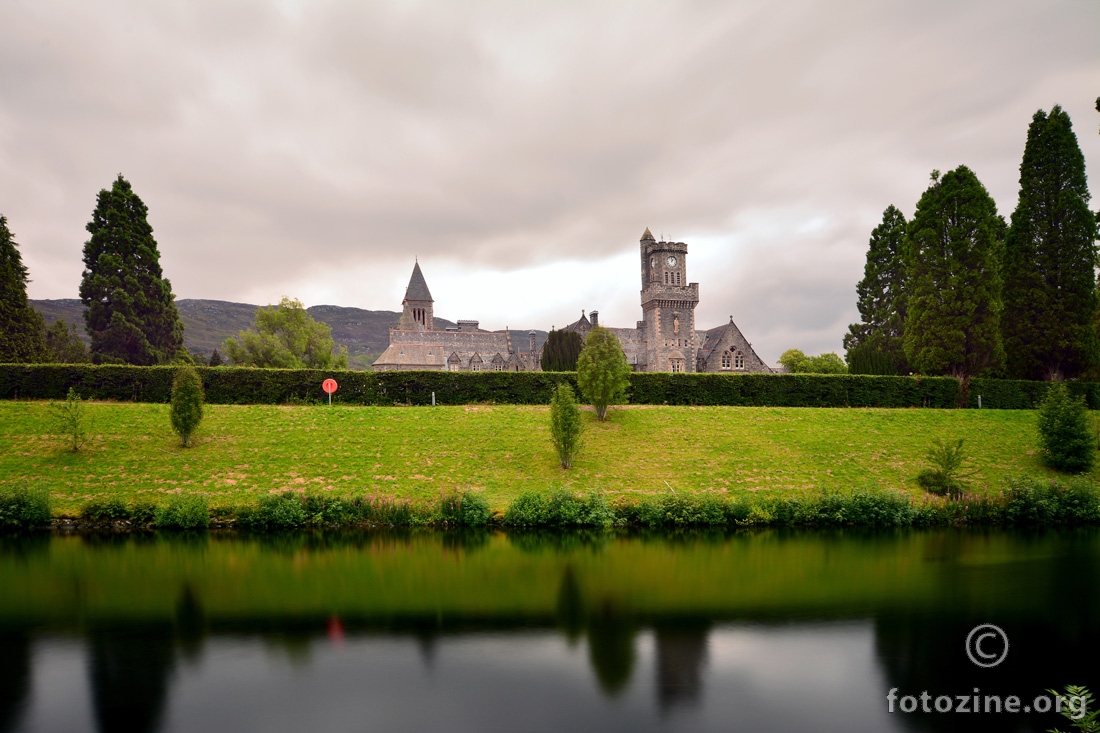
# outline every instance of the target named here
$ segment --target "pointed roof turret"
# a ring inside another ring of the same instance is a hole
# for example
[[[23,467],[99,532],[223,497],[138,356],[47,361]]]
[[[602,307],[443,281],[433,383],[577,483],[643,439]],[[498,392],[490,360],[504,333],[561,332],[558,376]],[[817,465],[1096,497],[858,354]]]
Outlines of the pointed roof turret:
[[[416,261],[404,298],[405,301],[427,301],[434,302],[418,263]]]
[[[642,242],[643,241],[647,240],[654,241],[656,240],[647,226],[641,238]]]

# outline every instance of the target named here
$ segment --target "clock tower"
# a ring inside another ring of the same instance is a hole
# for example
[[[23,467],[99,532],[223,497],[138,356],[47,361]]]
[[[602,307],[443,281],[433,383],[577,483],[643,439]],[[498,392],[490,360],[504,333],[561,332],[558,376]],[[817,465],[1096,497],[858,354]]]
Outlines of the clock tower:
[[[639,324],[645,344],[644,370],[664,372],[695,372],[699,345],[695,332],[695,320],[694,311],[699,301],[698,283],[688,283],[686,269],[687,243],[656,241],[647,227],[640,241],[641,269],[641,304],[644,318]]]

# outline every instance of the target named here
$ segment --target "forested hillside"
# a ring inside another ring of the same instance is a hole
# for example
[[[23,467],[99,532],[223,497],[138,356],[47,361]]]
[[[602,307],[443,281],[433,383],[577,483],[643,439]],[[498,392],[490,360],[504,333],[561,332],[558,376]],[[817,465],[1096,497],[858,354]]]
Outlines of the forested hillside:
[[[350,366],[354,369],[367,369],[388,345],[388,328],[398,322],[401,313],[394,311],[377,311],[329,305],[317,305],[307,309],[313,318],[330,326],[336,345],[347,346]],[[252,326],[258,305],[201,299],[182,299],[175,302],[185,327],[185,344],[187,348],[208,358],[214,348],[219,348],[225,340]],[[84,329],[83,308],[80,299],[56,299],[52,300],[30,300],[31,305],[42,313],[48,325],[59,319],[76,324],[79,337],[86,343],[91,342]],[[529,329],[516,329],[515,345],[519,349],[526,349],[526,335]],[[454,322],[437,317],[433,320],[437,329],[456,326]],[[538,331],[537,341],[540,345],[547,336],[546,331]]]

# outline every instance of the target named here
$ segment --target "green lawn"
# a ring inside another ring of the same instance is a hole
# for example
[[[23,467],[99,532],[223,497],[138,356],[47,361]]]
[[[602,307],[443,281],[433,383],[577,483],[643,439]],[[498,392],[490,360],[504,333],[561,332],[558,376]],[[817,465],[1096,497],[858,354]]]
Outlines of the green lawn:
[[[559,469],[549,439],[547,406],[366,407],[209,405],[192,448],[182,449],[169,424],[167,404],[96,403],[89,406],[93,437],[80,454],[69,453],[52,426],[51,413],[45,402],[0,402],[0,484],[25,478],[52,491],[56,513],[75,514],[86,499],[110,495],[155,501],[167,493],[206,492],[214,507],[253,501],[260,494],[287,490],[388,495],[430,500],[451,489],[482,491],[495,509],[502,509],[521,490],[563,485],[585,490],[602,489],[612,497],[668,492],[800,491],[873,485],[918,491],[913,478],[924,465],[924,454],[934,437],[965,438],[976,487],[998,489],[1007,474],[1049,475],[1036,458],[1036,414],[1031,411],[708,407],[635,407],[612,409],[609,423],[596,423],[592,412],[585,412],[585,445],[572,471]]]

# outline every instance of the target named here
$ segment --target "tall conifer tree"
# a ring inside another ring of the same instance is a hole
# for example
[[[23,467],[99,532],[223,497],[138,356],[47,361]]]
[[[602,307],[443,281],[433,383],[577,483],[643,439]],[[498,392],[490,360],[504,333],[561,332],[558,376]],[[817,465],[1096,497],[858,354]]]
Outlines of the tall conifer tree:
[[[858,352],[866,357],[873,355],[883,358],[891,364],[895,373],[908,371],[903,343],[904,323],[907,311],[906,279],[903,252],[903,244],[907,222],[901,211],[891,204],[884,212],[881,223],[871,232],[866,260],[864,277],[857,286],[857,304],[862,323],[850,325],[843,342],[847,352],[849,366],[853,363],[853,355]]]
[[[968,400],[970,377],[1001,366],[1004,356],[1000,330],[1002,286],[1000,269],[1005,225],[985,187],[968,167],[961,166],[941,177],[938,171],[932,173],[932,183],[920,199],[913,219],[909,224],[904,250],[909,285],[908,310],[903,341],[909,363],[922,373],[954,376],[961,381],[960,404]]]
[[[34,362],[46,360],[43,337],[44,323],[42,316],[29,303],[26,291],[28,269],[23,264],[19,250],[7,225],[6,217],[0,215],[0,362]]]
[[[183,325],[179,317],[169,281],[163,277],[159,261],[159,252],[147,219],[147,208],[120,173],[110,190],[101,190],[91,220],[86,228],[92,237],[84,245],[84,271],[79,293],[85,307],[84,318],[91,342],[92,358],[100,362],[149,365],[169,362],[183,350]]]
[[[1097,309],[1096,278],[1096,220],[1088,205],[1089,197],[1084,160],[1067,114],[1057,105],[1047,115],[1042,109],[1034,114],[1020,168],[1020,195],[1006,239],[1004,265],[1004,313],[1002,321],[1007,373],[1012,378],[1057,380],[1075,377],[1100,362],[1100,348],[1092,322]]]

